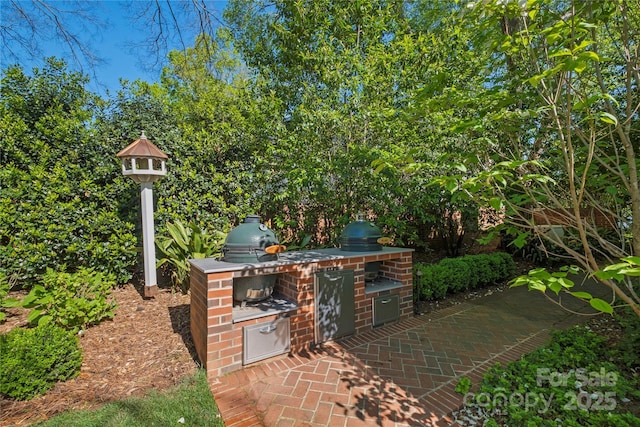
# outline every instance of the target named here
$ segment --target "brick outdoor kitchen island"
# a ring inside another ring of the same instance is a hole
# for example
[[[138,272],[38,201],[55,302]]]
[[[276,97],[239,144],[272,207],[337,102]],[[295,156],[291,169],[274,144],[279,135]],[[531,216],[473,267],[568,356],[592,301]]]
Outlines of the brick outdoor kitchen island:
[[[286,252],[280,253],[276,261],[250,263],[231,263],[212,258],[191,260],[190,286],[191,292],[190,323],[197,354],[210,379],[240,369],[246,365],[288,353],[300,352],[326,341],[357,335],[383,325],[404,320],[413,315],[412,249],[384,247],[380,251],[348,252],[337,248]],[[234,279],[276,275],[273,295],[263,301],[245,302],[234,300]],[[376,277],[365,280],[365,268],[372,265],[376,266]]]

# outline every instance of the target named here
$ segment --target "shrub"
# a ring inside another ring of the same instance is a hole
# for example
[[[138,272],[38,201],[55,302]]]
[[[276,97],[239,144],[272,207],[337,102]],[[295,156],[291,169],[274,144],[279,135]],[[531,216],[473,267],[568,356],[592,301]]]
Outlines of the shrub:
[[[52,322],[61,327],[75,330],[96,324],[106,318],[113,318],[116,305],[111,296],[111,291],[115,284],[115,276],[111,274],[106,274],[86,268],[81,268],[75,273],[58,272],[50,269],[43,275],[42,284],[36,284],[20,304],[24,307],[32,309],[27,320],[32,323],[45,323]]]
[[[478,255],[467,255],[461,258],[464,262],[468,264],[472,272],[469,288],[474,289],[483,284],[492,283],[494,280],[494,274],[491,268],[491,265],[489,261],[489,255],[483,254]]]
[[[8,276],[17,279],[21,286],[28,289],[36,283],[48,267],[60,270],[74,271],[80,267],[93,268],[98,271],[116,274],[117,283],[126,283],[131,277],[132,267],[136,261],[134,225],[123,221],[118,216],[114,201],[109,201],[110,196],[100,193],[101,187],[89,181],[88,177],[75,176],[56,167],[35,166],[27,172],[18,170],[10,164],[0,168],[0,236],[0,270]]]
[[[426,300],[431,298],[440,299],[445,297],[447,293],[461,291],[489,285],[509,278],[515,273],[515,263],[508,253],[499,252],[490,254],[470,255],[458,258],[446,258],[436,264],[428,265],[417,262],[414,266],[414,281],[417,295]]]
[[[605,426],[626,426],[637,425],[637,419],[632,414],[621,411],[618,402],[630,396],[638,397],[637,379],[631,380],[621,375],[616,366],[609,361],[610,355],[605,343],[606,339],[581,326],[577,326],[564,331],[553,331],[548,344],[505,366],[497,363],[488,370],[480,384],[477,396],[491,396],[481,404],[485,416],[494,417],[502,425],[527,425],[556,426],[559,419],[564,425]],[[521,396],[528,396],[527,407],[517,398]],[[546,402],[531,398],[545,396]],[[466,397],[466,401],[480,403],[480,401]]]
[[[189,288],[189,274],[190,268],[189,259],[194,259],[210,257],[220,252],[225,236],[223,232],[216,232],[210,233],[195,224],[190,224],[186,227],[179,220],[172,223],[167,223],[167,229],[170,237],[163,236],[159,236],[157,240],[157,245],[159,250],[163,257],[158,262],[157,267],[167,264],[171,272],[172,281],[174,286],[186,293]]]
[[[31,329],[17,328],[6,334],[0,335],[0,395],[20,400],[28,400],[39,394],[44,393],[58,382],[73,378],[79,373],[82,360],[82,355],[77,337],[73,332],[65,330],[52,324],[43,324]]]
[[[439,264],[444,270],[444,279],[446,282],[448,287],[448,291],[454,293],[469,289],[472,280],[471,277],[471,269],[469,268],[469,264],[460,258],[447,258],[442,260]]]
[[[414,278],[419,295],[426,300],[434,298],[438,299],[445,298],[448,287],[446,277],[446,269],[438,265],[432,265],[416,264],[414,271]]]
[[[5,274],[0,271],[0,324],[5,320],[6,315],[4,311],[2,311],[5,305],[6,298],[10,290],[11,286],[9,281]]]
[[[515,263],[510,255],[506,253],[502,252],[497,252],[489,255],[488,260],[492,270],[495,272],[495,276],[493,278],[489,283],[495,282],[502,279],[502,278],[509,277],[514,274],[515,270]]]

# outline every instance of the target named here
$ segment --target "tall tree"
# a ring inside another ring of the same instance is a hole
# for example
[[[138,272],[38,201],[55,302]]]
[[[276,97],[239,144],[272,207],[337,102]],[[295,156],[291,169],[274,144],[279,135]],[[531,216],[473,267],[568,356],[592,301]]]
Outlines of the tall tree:
[[[27,287],[38,281],[47,268],[74,271],[80,267],[90,267],[103,272],[116,274],[119,282],[126,282],[131,276],[131,267],[135,261],[135,238],[130,225],[118,216],[118,197],[113,197],[112,182],[121,173],[113,157],[114,152],[92,133],[91,126],[101,106],[101,99],[84,89],[87,79],[84,75],[68,71],[64,62],[49,58],[46,68],[34,69],[30,77],[19,67],[9,67],[4,73],[0,89],[0,230],[0,270],[7,278],[16,280],[23,286]]]
[[[469,24],[483,33],[486,28],[502,29],[506,19],[514,31],[494,31],[501,36],[483,40],[488,48],[500,53],[504,66],[497,69],[486,96],[489,103],[503,96],[507,102],[494,104],[490,117],[496,129],[504,129],[502,136],[495,139],[495,149],[482,160],[487,172],[469,179],[463,175],[445,177],[441,181],[455,191],[465,191],[477,195],[482,189],[491,188],[485,199],[498,209],[506,208],[505,221],[523,232],[520,236],[534,235],[549,247],[558,248],[581,267],[611,289],[613,298],[609,302],[581,293],[572,294],[589,301],[596,308],[609,312],[615,299],[621,300],[640,315],[639,283],[640,267],[640,202],[637,117],[640,107],[637,35],[640,30],[637,0],[558,2],[540,0],[526,3],[485,1],[469,4]],[[516,282],[543,291],[572,291],[573,281],[538,270]],[[563,226],[563,233],[546,233],[547,225],[556,223]],[[594,221],[595,214],[605,219],[606,224]]]
[[[277,98],[275,105],[283,126],[274,129],[268,156],[279,166],[273,169],[272,188],[277,189],[274,199],[279,203],[273,214],[282,225],[291,224],[294,231],[315,234],[320,226],[324,227],[316,243],[329,244],[336,237],[335,232],[359,210],[369,211],[381,218],[387,218],[390,226],[399,225],[399,202],[407,192],[389,172],[374,174],[370,165],[394,145],[402,151],[421,140],[420,128],[409,124],[401,113],[408,105],[419,82],[420,70],[426,66],[426,58],[417,41],[420,35],[412,33],[403,1],[315,1],[279,1],[272,3],[253,1],[234,1],[229,3],[225,16],[246,63],[256,74],[261,99]]]

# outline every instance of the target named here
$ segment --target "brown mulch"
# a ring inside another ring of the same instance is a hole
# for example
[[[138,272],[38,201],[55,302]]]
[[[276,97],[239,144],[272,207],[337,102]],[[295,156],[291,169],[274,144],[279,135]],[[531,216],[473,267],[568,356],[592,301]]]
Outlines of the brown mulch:
[[[141,290],[130,284],[113,291],[118,305],[114,319],[90,328],[83,333],[80,339],[83,355],[83,362],[79,376],[67,382],[59,383],[44,395],[28,401],[17,401],[0,398],[0,426],[26,426],[43,420],[63,411],[79,409],[90,409],[110,401],[141,395],[152,389],[163,389],[180,383],[181,379],[196,372],[197,364],[193,356],[194,348],[190,330],[189,296],[163,289],[153,299],[142,298]],[[8,314],[6,322],[0,325],[0,333],[4,333],[16,326],[24,324],[26,315],[25,310],[11,309]]]

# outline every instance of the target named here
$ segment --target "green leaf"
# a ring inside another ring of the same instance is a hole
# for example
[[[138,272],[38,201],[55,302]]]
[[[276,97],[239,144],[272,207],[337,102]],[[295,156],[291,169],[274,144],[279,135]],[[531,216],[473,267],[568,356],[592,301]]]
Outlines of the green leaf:
[[[605,301],[601,299],[597,298],[592,298],[589,302],[592,307],[597,310],[606,313],[611,314],[613,313],[613,309],[611,305]]]
[[[27,322],[29,323],[33,323],[42,315],[43,311],[44,310],[37,309],[33,309],[29,314],[27,317]]]
[[[558,278],[557,280],[562,287],[568,289],[573,287],[574,286],[574,282],[568,279],[564,278]]]
[[[555,281],[548,283],[548,288],[553,291],[557,296],[562,289],[562,285],[559,282]]]
[[[623,268],[619,270],[619,273],[623,275],[629,276],[636,277],[640,276],[640,267],[630,267],[628,268]]]
[[[453,193],[458,188],[458,184],[457,180],[453,179],[448,179],[445,184],[445,188],[450,192]]]
[[[494,210],[499,211],[504,207],[503,202],[501,198],[497,197],[492,197],[489,201],[490,206],[494,209]]]
[[[549,55],[550,58],[567,56],[571,56],[572,54],[571,50],[567,49],[568,48],[564,48],[560,50],[553,53]]]
[[[619,263],[617,264],[613,264],[605,267],[602,271],[616,271],[616,272],[628,266],[628,263]]]
[[[571,295],[577,298],[583,299],[590,300],[592,299],[592,295],[590,293],[579,291],[575,291],[577,292],[570,292]]]
[[[53,317],[49,315],[42,315],[38,320],[38,325],[45,325],[51,323],[53,319]]]
[[[616,117],[609,113],[604,112],[600,112],[599,114],[600,120],[604,122],[609,124],[616,125],[618,124],[618,121]]]
[[[0,305],[1,306],[6,308],[10,308],[22,306],[22,301],[18,299],[14,298],[6,298],[8,299],[4,299]]]
[[[456,164],[454,165],[455,169],[456,169],[463,173],[466,173],[467,171],[467,169],[465,165],[461,164]]]
[[[600,59],[600,57],[595,52],[591,51],[585,51],[579,54],[579,58],[581,58],[587,60],[599,61]]]
[[[547,288],[545,284],[540,281],[535,280],[537,281],[530,281],[528,285],[529,290],[537,290],[542,292],[546,292]]]

